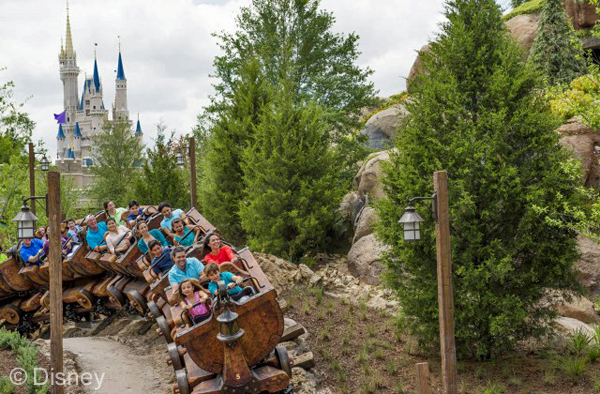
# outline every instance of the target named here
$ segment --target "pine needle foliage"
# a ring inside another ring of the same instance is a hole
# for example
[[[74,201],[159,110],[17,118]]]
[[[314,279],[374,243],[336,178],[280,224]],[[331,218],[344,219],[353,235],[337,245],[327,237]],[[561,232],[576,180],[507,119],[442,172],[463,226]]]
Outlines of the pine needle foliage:
[[[294,93],[288,82],[282,82],[283,89],[276,93],[273,101],[266,107],[256,131],[254,143],[244,150],[243,164],[245,191],[245,199],[240,205],[241,223],[248,236],[252,249],[274,254],[295,261],[306,255],[313,255],[320,251],[327,250],[338,215],[337,206],[345,190],[344,183],[339,179],[340,165],[335,160],[332,149],[328,123],[323,120],[323,111],[314,101],[300,106],[294,102]]]
[[[531,49],[530,60],[536,69],[541,72],[551,86],[561,83],[566,84],[579,76],[586,73],[587,69],[584,60],[581,46],[566,13],[563,0],[545,0],[542,8],[536,36]]]
[[[451,255],[453,270],[456,342],[459,356],[487,359],[509,350],[518,340],[542,334],[554,312],[548,305],[540,302],[548,289],[569,290],[580,289],[572,268],[578,256],[575,231],[550,225],[545,216],[564,218],[566,206],[580,207],[585,202],[577,191],[580,172],[559,145],[555,129],[557,125],[539,91],[536,73],[522,61],[522,54],[508,35],[501,20],[501,10],[494,0],[451,0],[446,3],[446,22],[441,25],[441,32],[423,59],[429,74],[420,76],[412,101],[406,104],[412,118],[399,133],[390,162],[385,169],[384,185],[387,197],[378,206],[380,221],[377,234],[392,248],[386,259],[387,270],[386,281],[398,294],[408,327],[423,346],[439,344],[435,233],[433,220],[424,207],[420,209],[427,222],[423,225],[422,242],[406,243],[402,242],[402,227],[398,222],[405,208],[407,197],[432,195],[432,173],[447,169],[449,180],[449,205],[451,221]]]

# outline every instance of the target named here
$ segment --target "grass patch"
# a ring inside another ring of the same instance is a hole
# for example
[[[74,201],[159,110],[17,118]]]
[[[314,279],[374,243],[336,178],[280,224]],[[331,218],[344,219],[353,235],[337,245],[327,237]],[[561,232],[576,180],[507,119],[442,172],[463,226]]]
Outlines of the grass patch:
[[[14,392],[15,388],[14,384],[10,381],[10,378],[6,376],[2,376],[1,378],[0,376],[0,394],[11,394]]]
[[[37,359],[38,351],[36,347],[31,345],[27,339],[20,336],[17,332],[5,330],[3,327],[0,331],[0,349],[10,349],[15,353],[17,362],[25,371],[27,375],[26,386],[28,393],[33,394],[44,394],[48,392],[49,388],[49,383],[40,386],[36,386],[33,378],[34,376],[34,369],[38,367]]]
[[[510,12],[503,16],[503,21],[507,21],[519,15],[531,14],[540,12],[544,4],[545,0],[531,0],[516,7]]]
[[[574,384],[578,379],[579,377],[585,373],[586,365],[586,358],[580,357],[561,357],[557,359],[556,364],[557,368],[565,373],[565,374]]]
[[[483,389],[483,394],[504,394],[508,393],[506,388],[502,383],[494,382],[489,381]]]

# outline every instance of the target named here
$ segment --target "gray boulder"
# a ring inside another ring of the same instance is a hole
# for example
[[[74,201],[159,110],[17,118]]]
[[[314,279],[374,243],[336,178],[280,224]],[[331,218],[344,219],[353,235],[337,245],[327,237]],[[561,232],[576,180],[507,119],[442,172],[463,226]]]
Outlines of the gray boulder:
[[[382,270],[381,263],[381,256],[390,248],[377,240],[374,234],[370,234],[361,238],[353,244],[348,254],[348,267],[350,271],[354,276],[371,285],[378,285],[380,282],[380,275]]]
[[[375,149],[389,149],[392,145],[391,141],[396,135],[397,130],[406,118],[408,113],[402,104],[397,104],[388,108],[373,115],[367,122],[364,129],[360,133],[368,135],[368,146]]]

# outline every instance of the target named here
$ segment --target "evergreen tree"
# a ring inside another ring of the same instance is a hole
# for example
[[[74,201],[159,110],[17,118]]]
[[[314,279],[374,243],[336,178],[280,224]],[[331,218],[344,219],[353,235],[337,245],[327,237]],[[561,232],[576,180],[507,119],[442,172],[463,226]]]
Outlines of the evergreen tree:
[[[511,4],[513,8],[515,8],[525,3],[530,0],[511,0]]]
[[[97,201],[102,202],[108,199],[113,200],[117,206],[125,206],[133,196],[133,186],[136,179],[139,175],[138,164],[141,157],[143,147],[140,140],[132,131],[128,122],[124,121],[112,122],[105,122],[101,131],[92,137],[93,145],[92,155],[96,165],[91,167],[91,172],[96,176],[90,192],[91,196]]]
[[[559,145],[556,124],[543,97],[539,93],[535,71],[523,63],[520,51],[508,36],[501,20],[501,10],[494,0],[449,0],[446,5],[446,22],[441,25],[441,33],[423,59],[429,74],[420,76],[412,100],[407,105],[412,117],[399,133],[395,145],[397,149],[385,171],[384,186],[388,197],[378,205],[380,221],[377,234],[392,248],[386,259],[387,271],[386,279],[402,301],[402,309],[411,332],[424,344],[439,344],[435,233],[433,220],[424,207],[420,211],[425,218],[421,243],[403,243],[402,228],[398,222],[404,211],[407,197],[432,195],[432,173],[438,170],[448,170],[455,313],[456,341],[459,355],[487,358],[506,350],[523,338],[541,335],[553,314],[550,303],[540,302],[550,288],[564,291],[581,289],[571,268],[578,257],[575,232],[551,224],[567,216],[566,209],[582,206],[584,201],[577,190],[580,175]]]
[[[171,132],[169,138],[166,137],[166,126],[160,122],[157,126],[157,135],[154,148],[146,150],[146,158],[142,160],[142,172],[135,184],[135,197],[140,203],[157,205],[161,202],[166,201],[171,203],[173,207],[185,209],[189,207],[190,199],[188,177],[185,176],[184,170],[178,167],[176,159],[174,132]]]
[[[220,47],[224,54],[215,58],[215,75],[220,81],[215,85],[217,97],[215,110],[220,111],[219,105],[229,104],[242,70],[249,59],[256,58],[260,60],[261,72],[271,86],[276,86],[284,74],[296,88],[295,100],[299,103],[314,100],[326,110],[328,122],[336,126],[329,131],[335,131],[341,136],[353,135],[353,128],[359,125],[360,109],[374,104],[374,86],[367,78],[373,73],[370,69],[362,69],[355,64],[359,55],[358,48],[358,36],[353,33],[347,35],[331,32],[335,19],[332,13],[319,9],[320,0],[253,0],[251,6],[242,8],[237,18],[237,30],[233,33],[222,32],[215,35],[221,42]]]
[[[240,78],[232,92],[231,103],[221,115],[212,128],[207,144],[205,180],[200,191],[201,197],[208,218],[221,232],[225,239],[235,244],[241,244],[245,239],[238,214],[239,204],[243,197],[244,188],[243,173],[241,167],[242,153],[252,142],[256,126],[260,121],[263,108],[268,100],[268,92],[261,74],[258,60],[251,60],[242,68]]]
[[[567,83],[579,76],[586,73],[586,67],[578,41],[564,7],[564,0],[545,0],[542,9],[536,37],[532,46],[529,59],[536,69],[540,71],[550,84]]]
[[[241,223],[248,236],[252,248],[296,261],[307,254],[311,255],[327,249],[337,216],[337,207],[345,190],[344,183],[339,180],[340,164],[336,162],[330,146],[331,140],[328,130],[330,126],[323,120],[323,110],[313,103],[300,106],[294,102],[294,94],[288,82],[282,82],[283,87],[266,110],[257,129],[254,143],[245,149],[243,162],[245,197],[240,206]]]
[[[22,111],[23,103],[14,102],[12,89],[14,88],[14,84],[12,80],[0,85],[0,164],[10,164],[12,156],[16,155],[21,157],[24,164],[28,158],[25,149],[27,144],[31,139],[32,132],[36,124],[30,119],[28,114]]]

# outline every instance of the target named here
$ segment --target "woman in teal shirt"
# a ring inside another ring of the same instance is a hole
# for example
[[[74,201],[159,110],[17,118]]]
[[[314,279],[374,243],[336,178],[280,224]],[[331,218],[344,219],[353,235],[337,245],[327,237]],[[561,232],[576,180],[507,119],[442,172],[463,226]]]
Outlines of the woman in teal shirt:
[[[193,225],[188,225],[186,226],[182,219],[178,218],[172,221],[172,225],[174,237],[174,244],[177,246],[190,246],[196,242],[200,234],[200,229]]]
[[[140,236],[138,243],[138,248],[143,254],[147,254],[148,250],[148,244],[154,239],[158,240],[163,247],[167,247],[171,245],[164,236],[159,229],[148,230],[148,225],[144,222],[140,222],[137,227],[137,230]]]

